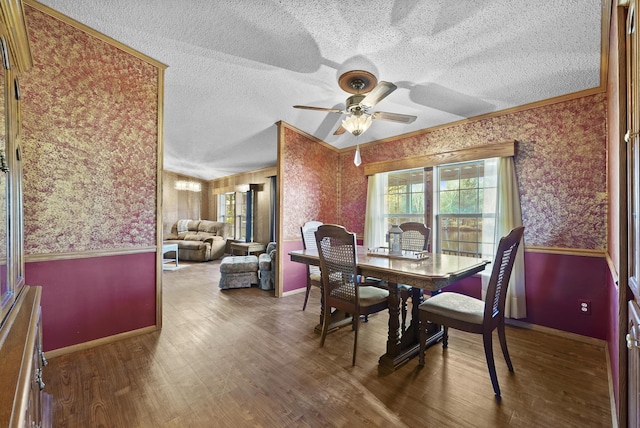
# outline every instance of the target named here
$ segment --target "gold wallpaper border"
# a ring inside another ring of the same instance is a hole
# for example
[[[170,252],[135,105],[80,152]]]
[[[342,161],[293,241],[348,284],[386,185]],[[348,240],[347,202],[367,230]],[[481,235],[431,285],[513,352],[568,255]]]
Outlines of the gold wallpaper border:
[[[56,261],[80,259],[127,255],[147,253],[158,253],[161,258],[162,254],[156,249],[161,247],[145,246],[147,247],[142,247],[102,250],[91,250],[79,252],[44,253],[38,254],[25,255],[25,262],[41,262]]]

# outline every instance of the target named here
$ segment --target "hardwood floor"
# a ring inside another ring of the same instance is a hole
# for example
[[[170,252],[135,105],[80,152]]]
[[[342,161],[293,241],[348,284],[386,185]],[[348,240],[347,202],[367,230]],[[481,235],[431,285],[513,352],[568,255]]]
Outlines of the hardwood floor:
[[[611,427],[610,403],[605,355],[603,348],[538,332],[507,327],[507,339],[515,373],[508,372],[498,345],[494,350],[503,400],[495,401],[479,336],[451,330],[448,350],[443,350],[440,344],[428,349],[424,369],[418,366],[417,356],[394,373],[379,373],[377,360],[385,351],[388,318],[384,312],[373,316],[360,328],[357,365],[351,366],[353,332],[347,327],[329,335],[323,349],[313,328],[319,320],[319,290],[314,287],[306,311],[301,310],[305,293],[277,299],[269,292],[256,289],[218,290],[219,262],[189,264],[185,269],[163,272],[164,314],[162,330],[51,359],[43,374],[47,392],[53,395],[54,427],[473,427]]]

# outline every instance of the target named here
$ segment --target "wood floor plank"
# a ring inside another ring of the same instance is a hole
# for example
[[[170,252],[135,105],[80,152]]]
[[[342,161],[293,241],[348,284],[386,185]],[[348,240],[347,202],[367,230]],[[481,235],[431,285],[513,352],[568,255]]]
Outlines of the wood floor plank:
[[[303,293],[278,299],[270,292],[257,289],[219,290],[219,262],[185,264],[184,269],[163,272],[163,330],[50,359],[44,373],[47,392],[53,395],[54,426],[63,427],[377,427],[611,427],[610,405],[605,352],[601,347],[530,330],[507,327],[507,341],[515,372],[508,371],[495,335],[494,350],[497,371],[503,397],[501,402],[495,401],[480,336],[451,330],[448,350],[437,344],[427,350],[425,367],[418,366],[416,357],[392,373],[379,369],[377,359],[385,352],[388,320],[385,313],[376,314],[360,326],[357,366],[351,367],[353,332],[347,327],[330,334],[321,349],[314,328],[319,319],[319,291],[313,288],[306,311],[302,311]]]

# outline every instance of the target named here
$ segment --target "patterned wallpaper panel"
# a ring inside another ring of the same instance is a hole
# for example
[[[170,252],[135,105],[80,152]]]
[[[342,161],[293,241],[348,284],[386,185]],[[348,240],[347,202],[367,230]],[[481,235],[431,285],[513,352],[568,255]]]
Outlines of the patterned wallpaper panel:
[[[478,121],[453,126],[361,148],[361,155],[363,163],[438,153],[508,140],[516,140],[516,172],[519,181],[526,245],[536,246],[606,250],[607,188],[606,183],[606,102],[604,93],[573,100]],[[350,230],[363,235],[367,187],[362,168],[356,168],[352,163],[353,151],[341,153],[341,223]]]
[[[25,250],[28,254],[70,252],[156,245],[157,118],[158,114],[158,71],[156,67],[130,55],[121,50],[33,8],[24,6],[35,66],[21,78],[22,97]]]
[[[282,235],[285,240],[300,239],[300,228],[306,221],[317,220],[326,223],[338,223],[338,201],[339,177],[336,167],[340,157],[337,152],[281,124],[284,132],[285,145],[280,151],[281,155],[280,161],[283,186],[283,207],[281,211],[283,218],[283,231]]]

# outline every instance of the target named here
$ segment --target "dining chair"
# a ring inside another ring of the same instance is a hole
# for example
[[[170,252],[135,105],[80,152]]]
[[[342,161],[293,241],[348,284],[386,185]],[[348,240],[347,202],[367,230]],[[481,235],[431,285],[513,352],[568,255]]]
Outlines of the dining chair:
[[[416,252],[427,251],[429,247],[429,242],[431,229],[423,223],[417,222],[406,222],[399,225],[399,226],[402,231],[402,250]],[[401,327],[404,332],[406,326],[408,299],[410,298],[411,292],[411,287],[403,284],[398,284],[398,289],[400,297],[401,307]]]
[[[427,251],[429,246],[430,233],[431,229],[424,224],[417,222],[406,222],[399,225],[399,226],[402,231],[402,249],[405,251]]]
[[[376,287],[359,285],[358,280],[356,246],[356,235],[347,231],[343,226],[326,224],[319,226],[315,234],[319,256],[324,298],[323,317],[320,346],[323,347],[327,334],[332,308],[346,312],[352,316],[352,324],[354,332],[354,343],[352,365],[355,365],[356,359],[359,319],[361,315],[367,315],[388,309],[388,290]]]
[[[419,358],[419,364],[424,366],[428,322],[443,326],[442,344],[445,349],[448,345],[448,327],[464,331],[483,335],[484,350],[488,368],[495,395],[499,400],[501,396],[496,372],[492,344],[492,331],[497,328],[501,348],[509,371],[513,372],[513,367],[508,352],[505,333],[504,311],[506,294],[517,251],[525,228],[521,226],[515,228],[506,236],[500,239],[487,290],[485,301],[454,292],[444,292],[436,295],[427,300],[419,306],[420,353]]]
[[[316,250],[317,248],[315,237],[315,232],[319,226],[323,224],[321,221],[307,221],[301,228],[301,232],[303,243],[303,247],[305,250],[309,249]],[[320,267],[306,264],[307,276],[305,297],[302,310],[304,311],[306,308],[310,292],[312,286],[316,286],[321,287],[321,282]]]

